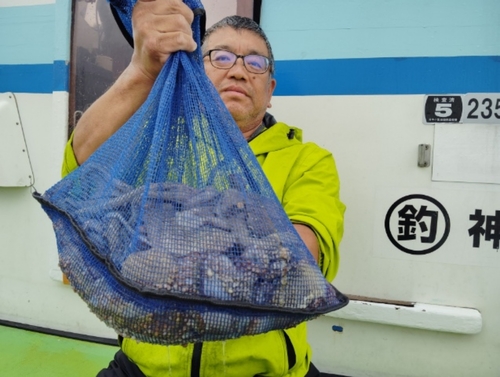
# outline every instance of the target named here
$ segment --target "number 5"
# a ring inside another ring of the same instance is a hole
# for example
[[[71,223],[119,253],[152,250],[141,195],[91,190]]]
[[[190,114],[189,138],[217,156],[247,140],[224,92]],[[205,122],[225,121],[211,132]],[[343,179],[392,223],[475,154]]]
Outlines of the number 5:
[[[435,115],[439,117],[447,117],[451,116],[453,112],[451,106],[452,108],[452,104],[450,103],[438,103],[437,105],[436,103]]]

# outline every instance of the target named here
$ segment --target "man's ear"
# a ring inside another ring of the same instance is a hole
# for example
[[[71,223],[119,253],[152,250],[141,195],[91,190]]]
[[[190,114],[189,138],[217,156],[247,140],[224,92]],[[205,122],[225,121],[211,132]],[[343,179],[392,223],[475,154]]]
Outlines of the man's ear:
[[[272,78],[271,78],[269,83],[268,90],[269,101],[272,101],[271,100],[272,96],[277,84],[276,79]],[[268,107],[270,107],[270,102],[269,103]]]

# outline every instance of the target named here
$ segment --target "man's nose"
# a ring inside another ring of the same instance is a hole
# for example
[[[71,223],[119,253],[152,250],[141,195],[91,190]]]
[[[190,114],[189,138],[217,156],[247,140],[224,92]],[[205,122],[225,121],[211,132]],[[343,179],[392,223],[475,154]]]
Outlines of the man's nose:
[[[235,73],[244,72],[242,73],[247,73],[246,67],[242,56],[238,56],[234,64],[231,68],[230,71],[234,71]]]

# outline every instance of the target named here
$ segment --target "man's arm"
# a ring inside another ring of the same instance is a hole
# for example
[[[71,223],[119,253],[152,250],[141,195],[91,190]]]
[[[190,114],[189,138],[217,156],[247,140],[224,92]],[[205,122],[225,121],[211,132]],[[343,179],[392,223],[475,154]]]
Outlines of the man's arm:
[[[316,261],[319,262],[319,254],[320,252],[318,239],[316,235],[313,230],[309,227],[305,225],[301,224],[293,224],[303,242],[304,242]]]
[[[191,24],[194,17],[192,11],[180,0],[138,0],[134,8],[132,20],[134,40],[134,50],[131,61],[128,66],[113,85],[84,113],[75,130],[73,138],[73,149],[78,163],[81,164],[133,115],[146,99],[159,72],[171,53],[181,50],[192,51],[196,50],[196,44],[192,36]]]

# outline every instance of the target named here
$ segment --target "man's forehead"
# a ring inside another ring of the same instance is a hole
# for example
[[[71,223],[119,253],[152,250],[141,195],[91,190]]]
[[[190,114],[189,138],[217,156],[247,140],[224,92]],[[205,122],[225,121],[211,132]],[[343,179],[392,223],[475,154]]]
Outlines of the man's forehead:
[[[254,53],[266,55],[268,51],[264,40],[256,33],[250,30],[244,29],[239,29],[237,30],[229,26],[224,27],[216,30],[212,33],[210,35],[205,42],[207,49],[221,48],[231,50],[245,50],[244,53]]]

